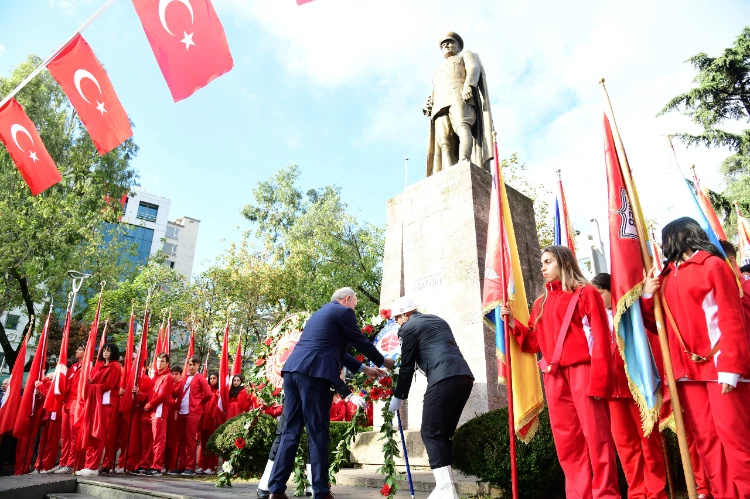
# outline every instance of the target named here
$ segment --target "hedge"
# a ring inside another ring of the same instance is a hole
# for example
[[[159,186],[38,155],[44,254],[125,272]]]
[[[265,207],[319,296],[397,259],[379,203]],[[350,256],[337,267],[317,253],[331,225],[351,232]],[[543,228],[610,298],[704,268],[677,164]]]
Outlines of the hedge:
[[[252,413],[243,413],[229,420],[220,426],[208,440],[208,450],[226,459],[234,448],[234,443],[240,436],[246,439],[246,452],[243,453],[244,459],[236,473],[241,478],[248,478],[262,474],[268,458],[268,454],[274,439],[277,425],[275,419],[264,414],[260,416],[249,437],[245,438],[245,424],[252,421]],[[336,448],[350,422],[330,422],[329,463],[331,459],[331,455]],[[303,448],[307,448],[307,435],[304,431],[299,445]],[[362,431],[369,431],[369,428]]]

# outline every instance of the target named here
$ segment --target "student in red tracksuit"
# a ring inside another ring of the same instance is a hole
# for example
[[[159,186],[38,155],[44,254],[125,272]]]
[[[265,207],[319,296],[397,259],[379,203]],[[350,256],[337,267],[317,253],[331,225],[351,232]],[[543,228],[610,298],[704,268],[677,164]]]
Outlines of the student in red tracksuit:
[[[62,430],[61,415],[59,412],[49,412],[45,410],[45,414],[43,417],[43,428],[39,440],[39,446],[35,468],[39,473],[46,474],[55,472],[58,468],[56,465],[58,454],[60,448],[61,428]],[[45,399],[51,386],[51,381],[55,372],[50,372],[44,380],[37,387]]]
[[[175,409],[177,413],[177,427],[181,437],[178,452],[178,469],[184,470],[182,476],[195,476],[197,442],[199,426],[203,412],[204,406],[212,398],[212,393],[206,380],[198,371],[200,364],[200,359],[194,356],[188,359],[188,371],[184,377],[178,389],[178,403]]]
[[[184,470],[178,470],[178,451],[181,441],[181,433],[178,429],[177,408],[179,404],[178,397],[178,392],[183,376],[183,368],[180,366],[172,366],[170,369],[170,374],[172,378],[172,391],[168,406],[167,425],[167,442],[165,454],[166,469],[169,475],[180,475]]]
[[[550,364],[544,375],[544,385],[555,445],[566,479],[566,493],[569,498],[619,498],[615,451],[611,436],[607,398],[611,396],[613,385],[609,328],[607,316],[601,296],[584,278],[571,251],[564,246],[550,246],[542,252],[541,265],[545,282],[545,293],[534,302],[528,327],[514,320],[510,308],[502,307],[502,314],[509,316],[513,336],[525,352],[542,352],[544,361]],[[559,331],[571,299],[581,290],[567,331]],[[553,357],[560,334],[565,335],[560,359]],[[554,367],[555,360],[559,360],[559,367]]]
[[[210,475],[214,475],[218,462],[218,457],[209,451],[207,447],[208,440],[215,431],[218,426],[218,416],[215,412],[219,409],[217,405],[218,399],[218,374],[215,372],[211,372],[208,377],[208,385],[211,392],[211,396],[204,409],[200,424],[200,455],[198,465],[195,472]]]
[[[85,450],[85,460],[84,469],[76,471],[76,476],[95,476],[99,474],[99,469],[105,449],[105,443],[112,428],[112,423],[114,412],[114,405],[120,386],[120,381],[122,368],[118,361],[119,357],[119,350],[115,344],[109,343],[102,348],[101,356],[93,370],[93,374],[87,388],[87,418],[84,424],[84,431],[89,433],[89,444]]]
[[[139,466],[138,471],[140,475],[153,476],[160,476],[164,463],[166,442],[168,406],[172,393],[172,386],[173,380],[170,375],[169,364],[169,355],[161,352],[157,357],[157,370],[152,380],[143,409],[144,413],[143,419],[151,424],[142,427],[142,451],[145,457]],[[138,391],[134,387],[134,392]]]
[[[35,411],[31,419],[29,436],[17,438],[16,443],[16,453],[14,475],[30,474],[36,440],[42,425],[45,411],[41,409]],[[44,386],[49,386],[49,381],[46,377],[41,381],[35,382],[34,395],[34,407],[41,408],[45,398],[42,392]]]
[[[77,439],[77,429],[74,428],[73,421],[77,403],[78,393],[78,385],[80,373],[80,363],[85,353],[85,345],[78,345],[75,352],[74,363],[68,367],[65,384],[66,389],[61,416],[61,438],[62,444],[60,462],[59,468],[53,472],[59,474],[72,473],[76,461],[75,450],[75,443]]]
[[[226,419],[228,420],[242,413],[246,412],[249,408],[249,397],[241,375],[235,375],[232,379],[232,385],[230,388],[229,397],[229,401]]]
[[[591,284],[600,292],[610,321],[610,333],[612,337],[612,357],[614,377],[614,389],[609,401],[612,434],[628,485],[628,499],[667,499],[666,488],[666,469],[662,447],[662,442],[658,427],[653,428],[649,436],[644,438],[640,410],[630,392],[624,361],[617,346],[615,333],[612,327],[611,292],[611,278],[609,273],[600,273],[593,278]],[[662,357],[659,349],[658,358]],[[653,354],[657,358],[657,351]]]
[[[131,424],[131,432],[126,467],[130,474],[137,475],[145,473],[147,465],[149,467],[153,457],[151,420],[149,415],[143,409],[148,400],[148,395],[150,391],[153,381],[144,371],[137,380],[137,385],[133,389],[133,416]]]
[[[750,389],[746,383],[750,369],[750,350],[744,324],[743,307],[735,275],[722,254],[708,239],[698,223],[686,216],[668,223],[662,230],[662,249],[668,264],[657,279],[652,271],[644,284],[644,294],[651,294],[658,289],[664,304],[664,322],[667,328],[671,358],[685,417],[691,430],[715,499],[750,498]],[[643,318],[653,319],[652,310],[646,305]]]

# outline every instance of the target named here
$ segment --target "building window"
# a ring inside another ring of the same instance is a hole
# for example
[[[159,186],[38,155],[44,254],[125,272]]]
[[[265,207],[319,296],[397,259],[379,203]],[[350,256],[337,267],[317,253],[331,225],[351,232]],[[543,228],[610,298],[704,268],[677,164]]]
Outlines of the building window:
[[[178,238],[179,232],[179,228],[171,226],[168,225],[166,229],[166,238],[177,240]]]
[[[176,256],[177,252],[177,245],[170,243],[164,242],[163,247],[163,252],[168,255],[175,256]]]
[[[20,318],[20,316],[15,314],[8,314],[6,318],[5,327],[6,329],[10,330],[14,330],[17,328]]]
[[[169,268],[174,269],[175,263],[174,261],[165,260],[163,264],[164,264],[165,267]]]
[[[144,202],[140,202],[138,207],[137,218],[140,219],[152,222],[156,221],[158,210],[158,206],[156,205]]]

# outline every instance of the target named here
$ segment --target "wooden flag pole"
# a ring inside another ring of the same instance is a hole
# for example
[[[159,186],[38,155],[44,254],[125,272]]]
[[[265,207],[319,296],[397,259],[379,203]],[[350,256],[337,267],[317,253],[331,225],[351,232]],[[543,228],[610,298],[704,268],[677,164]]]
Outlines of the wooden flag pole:
[[[681,405],[675,379],[669,347],[660,300],[655,295],[654,300],[654,313],[669,389],[681,457],[689,499],[697,499],[697,489],[691,464]],[[636,201],[635,191],[629,165],[615,119],[610,99],[602,78],[600,83],[604,92],[609,111],[615,143],[627,194],[630,200],[640,245],[644,268],[650,269],[654,266],[647,246],[647,235],[640,212],[640,206],[636,206]]]
[[[509,324],[507,320],[501,320],[500,307],[496,306],[494,312],[496,334],[500,334],[500,323],[504,324],[502,332],[505,344],[506,382],[508,417],[512,495],[512,499],[518,499],[518,479],[514,417],[514,410],[512,380],[512,368]],[[504,216],[502,208],[500,177],[500,164],[496,140],[497,133],[493,130],[493,143],[496,168],[495,181],[499,183],[496,187],[498,198],[498,210],[501,251],[500,276],[502,284],[502,303],[507,306],[507,291],[505,271],[505,241]]]

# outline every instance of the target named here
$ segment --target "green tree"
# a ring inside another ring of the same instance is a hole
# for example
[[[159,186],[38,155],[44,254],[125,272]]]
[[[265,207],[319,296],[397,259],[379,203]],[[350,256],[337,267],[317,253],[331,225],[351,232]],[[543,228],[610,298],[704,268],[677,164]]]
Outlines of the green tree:
[[[360,221],[348,211],[340,196],[340,187],[330,186],[309,190],[304,194],[297,186],[300,172],[297,165],[290,164],[266,181],[259,182],[253,192],[255,201],[242,208],[243,215],[256,225],[254,235],[261,241],[279,280],[275,283],[279,288],[274,292],[278,298],[278,307],[285,311],[314,310],[330,299],[331,294],[337,287],[352,286],[361,298],[356,312],[363,317],[371,316],[378,312],[382,270],[384,230]]]
[[[554,229],[551,218],[549,204],[544,200],[551,195],[551,191],[542,184],[531,181],[527,173],[527,168],[525,163],[520,163],[517,157],[517,153],[513,153],[510,158],[502,159],[500,165],[505,183],[531,199],[534,207],[534,213],[538,237],[540,246],[540,250],[553,244],[554,236]]]
[[[676,111],[689,117],[695,123],[704,129],[700,134],[679,133],[674,135],[689,146],[726,147],[733,153],[722,161],[721,168],[726,186],[724,194],[731,199],[746,200],[750,199],[750,128],[735,134],[719,127],[730,122],[746,122],[750,117],[750,27],[745,27],[733,45],[725,49],[720,57],[710,57],[704,53],[700,53],[687,60],[698,72],[694,79],[695,87],[686,92],[671,99],[660,112],[659,116]]]
[[[61,88],[47,72],[41,72],[15,97],[38,128],[44,143],[62,175],[62,181],[36,197],[32,196],[5,149],[0,149],[0,231],[4,242],[0,247],[0,313],[22,305],[29,315],[43,315],[44,306],[41,311],[34,305],[47,302],[49,296],[57,295],[56,304],[66,303],[65,295],[69,288],[66,271],[72,268],[94,272],[94,277],[86,282],[85,294],[94,293],[100,280],[110,280],[122,274],[122,269],[111,263],[117,261],[113,253],[119,250],[114,243],[105,243],[107,229],[102,223],[116,218],[109,199],[117,199],[134,185],[137,177],[130,164],[138,149],[131,139],[105,156],[100,156]],[[8,78],[0,78],[0,96],[5,96],[41,62],[40,57],[30,56],[25,62],[14,68]],[[0,323],[0,342],[9,365],[14,364],[16,352],[8,340],[5,329]]]

